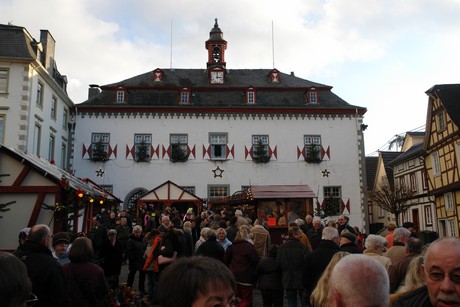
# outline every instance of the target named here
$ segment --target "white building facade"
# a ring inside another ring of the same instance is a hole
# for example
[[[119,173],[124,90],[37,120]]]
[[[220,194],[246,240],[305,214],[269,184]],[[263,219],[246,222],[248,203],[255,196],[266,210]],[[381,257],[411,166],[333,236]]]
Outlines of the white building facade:
[[[73,168],[76,176],[91,179],[124,198],[124,207],[132,205],[139,196],[169,180],[208,202],[231,195],[252,185],[308,185],[316,195],[314,209],[333,203],[338,207],[333,217],[344,214],[349,216],[351,225],[366,229],[367,211],[365,196],[363,122],[365,108],[351,105],[331,92],[331,87],[299,78],[292,74],[284,74],[274,69],[227,69],[224,59],[227,44],[216,22],[205,45],[208,51],[207,69],[157,69],[110,85],[90,87],[90,99],[77,106],[72,118],[76,121]]]
[[[70,110],[75,106],[66,93],[67,78],[58,72],[54,57],[55,41],[49,32],[45,30],[41,31],[40,41],[36,41],[25,28],[0,24],[0,143],[27,153],[31,153],[53,162],[61,168],[68,169],[69,158]]]

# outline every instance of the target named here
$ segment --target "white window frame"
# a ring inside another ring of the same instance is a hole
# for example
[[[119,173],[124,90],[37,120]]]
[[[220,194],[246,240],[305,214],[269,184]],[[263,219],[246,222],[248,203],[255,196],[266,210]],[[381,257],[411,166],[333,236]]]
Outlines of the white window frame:
[[[195,195],[196,191],[196,187],[194,186],[181,186],[181,188],[191,194]]]
[[[44,85],[43,83],[39,81],[37,84],[37,88],[36,95],[37,95],[36,100],[36,105],[40,107],[41,108],[43,107],[43,103],[44,89]]]
[[[210,159],[213,160],[226,160],[227,158],[227,154],[228,134],[226,133],[209,133],[210,153]]]
[[[180,104],[190,104],[190,99],[191,93],[189,89],[187,88],[182,88],[180,92]]]
[[[312,104],[317,104],[317,91],[310,91],[309,94],[309,103]]]
[[[62,169],[66,169],[67,167],[66,163],[67,161],[67,144],[63,142],[61,145],[61,167]]]
[[[230,185],[208,185],[208,200],[217,199],[230,196]]]
[[[144,143],[147,147],[147,152],[150,157],[151,157],[151,150],[152,138],[152,134],[134,134],[134,141],[135,153],[135,157],[134,157],[137,161],[138,157],[139,149],[142,143]]]
[[[255,90],[252,88],[250,88],[246,93],[246,103],[252,105],[256,103],[256,97]]]
[[[9,79],[9,68],[2,68],[4,67],[0,68],[0,94],[6,94],[8,93]]]
[[[456,219],[452,218],[450,218],[446,220],[447,224],[446,222],[447,233],[449,237],[456,237],[457,235],[456,226],[455,226],[457,222]]]
[[[101,133],[97,132],[99,133],[92,133],[92,137],[91,138],[92,140],[92,144],[91,144],[93,152],[94,153],[97,143],[101,142],[103,146],[104,151],[108,154],[109,150],[110,140],[110,133]]]
[[[447,212],[452,212],[454,209],[454,203],[453,194],[452,192],[448,192],[443,194],[444,201],[444,205]]]
[[[325,202],[325,206],[328,206],[328,202],[330,197],[334,198],[333,199],[338,201],[338,203],[336,215],[340,215],[341,213],[340,203],[342,192],[342,187],[340,186],[323,186],[323,194]]]
[[[435,119],[436,117],[437,131],[439,132],[444,131],[447,127],[446,119],[446,115],[444,111],[440,111],[442,112],[437,113]]]
[[[55,136],[54,134],[50,134],[49,139],[48,157],[48,161],[54,160],[55,150]]]
[[[69,112],[67,108],[64,108],[63,115],[63,127],[66,131],[67,130],[68,122],[68,116]]]
[[[51,118],[55,120],[56,119],[57,109],[57,97],[53,95],[52,94],[51,109]]]
[[[432,209],[431,205],[425,205],[424,207],[425,217],[425,221],[426,225],[430,225],[430,227],[433,223],[433,218]]]
[[[252,144],[253,158],[257,158],[258,157],[257,153],[259,145],[260,146],[259,142],[261,141],[261,143],[262,149],[266,157],[267,156],[269,155],[269,135],[252,135]]]
[[[412,191],[416,192],[418,191],[417,178],[415,173],[411,173],[413,174],[409,174],[410,187]]]
[[[37,155],[38,156],[40,156],[41,135],[41,126],[39,123],[35,123],[34,130],[34,136],[33,149],[33,153]]]
[[[121,103],[125,102],[125,91],[122,89],[118,89],[116,93],[116,101],[117,103]]]
[[[431,155],[432,162],[433,176],[438,176],[441,174],[441,170],[439,154],[436,150],[436,152],[433,152]]]
[[[5,133],[6,121],[6,115],[2,114],[0,114],[0,143],[4,144]]]
[[[305,158],[309,158],[309,152],[308,147],[316,147],[317,151],[317,159],[321,159],[321,135],[304,135],[304,136]]]

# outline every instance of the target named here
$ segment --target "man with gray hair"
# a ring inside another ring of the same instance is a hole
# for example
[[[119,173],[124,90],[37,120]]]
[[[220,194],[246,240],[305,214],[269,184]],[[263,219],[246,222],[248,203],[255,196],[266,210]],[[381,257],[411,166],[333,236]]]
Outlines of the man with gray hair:
[[[62,267],[53,257],[51,252],[52,234],[50,229],[47,225],[41,224],[37,224],[31,228],[28,238],[24,245],[24,248],[26,252],[22,259],[26,265],[29,277],[32,283],[32,291],[39,299],[35,306],[57,307],[64,306],[70,306],[70,294],[68,288],[67,281],[65,278]]]
[[[308,305],[310,301],[310,296],[316,286],[319,279],[328,265],[334,254],[340,251],[339,245],[340,243],[340,237],[337,229],[332,227],[325,227],[322,232],[322,238],[317,248],[310,253],[307,253],[304,258],[304,267],[302,276],[305,289],[304,296],[302,301]]]
[[[349,307],[363,307],[367,306],[378,307],[385,307],[389,305],[389,281],[386,269],[378,262],[364,255],[357,254],[353,254],[345,257],[338,262],[332,271],[329,282],[328,302],[330,307],[334,306]]]
[[[406,251],[405,246],[411,234],[409,230],[403,227],[400,227],[395,229],[393,234],[394,238],[393,246],[387,250],[387,252],[383,255],[391,259],[392,263],[395,263],[400,260],[406,255]]]
[[[456,306],[460,306],[460,238],[446,237],[437,240],[430,244],[426,252],[424,259],[424,263],[421,269],[423,273],[426,285],[418,288],[403,295],[393,302],[392,306],[397,307],[403,306],[407,307]]]

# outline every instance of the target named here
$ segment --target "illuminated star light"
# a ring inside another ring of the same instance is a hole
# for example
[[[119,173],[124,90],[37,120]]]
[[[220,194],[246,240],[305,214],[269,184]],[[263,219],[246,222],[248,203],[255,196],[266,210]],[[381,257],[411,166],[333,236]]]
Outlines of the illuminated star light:
[[[223,172],[225,171],[219,168],[221,167],[217,166],[216,169],[212,170],[212,171],[214,174],[214,178],[218,177],[222,178],[223,176]]]
[[[96,176],[99,177],[103,178],[105,172],[104,170],[100,168],[100,169],[96,171]]]
[[[325,168],[322,172],[322,176],[325,177],[329,177],[330,171],[329,171],[326,169]]]

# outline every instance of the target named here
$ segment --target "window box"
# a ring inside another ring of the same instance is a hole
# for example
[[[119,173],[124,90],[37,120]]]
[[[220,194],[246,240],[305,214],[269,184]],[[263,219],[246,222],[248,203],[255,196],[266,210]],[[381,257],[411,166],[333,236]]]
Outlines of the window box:
[[[92,150],[91,161],[97,162],[101,161],[104,162],[108,160],[108,155],[107,144],[105,144],[101,141],[92,144]]]
[[[319,163],[322,161],[321,156],[321,150],[320,146],[314,145],[309,145],[305,146],[305,161],[309,163]]]

